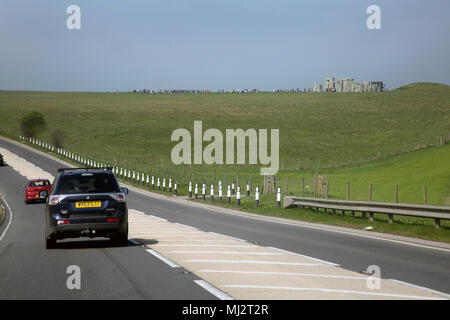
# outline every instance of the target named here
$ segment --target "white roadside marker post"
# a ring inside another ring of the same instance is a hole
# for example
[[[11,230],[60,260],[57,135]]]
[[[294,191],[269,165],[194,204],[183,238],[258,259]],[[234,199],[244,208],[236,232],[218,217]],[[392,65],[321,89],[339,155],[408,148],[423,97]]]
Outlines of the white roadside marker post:
[[[259,205],[259,187],[256,187],[255,190],[255,206],[258,207]]]
[[[280,207],[281,205],[281,189],[282,188],[278,187],[277,192],[277,207]]]
[[[240,191],[240,186],[237,186],[237,195],[236,193],[237,206],[241,205],[240,204],[240,193],[241,189]]]

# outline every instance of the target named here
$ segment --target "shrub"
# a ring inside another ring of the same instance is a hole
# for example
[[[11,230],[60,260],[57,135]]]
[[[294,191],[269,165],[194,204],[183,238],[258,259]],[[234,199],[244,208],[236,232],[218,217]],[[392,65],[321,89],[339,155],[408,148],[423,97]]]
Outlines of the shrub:
[[[65,136],[65,132],[59,129],[56,129],[52,131],[51,136],[51,141],[54,147],[57,148],[62,148],[64,145]]]
[[[47,124],[44,118],[43,114],[37,111],[33,111],[23,116],[20,121],[20,127],[22,135],[29,138],[33,138],[37,136],[38,133],[46,129],[47,128]]]

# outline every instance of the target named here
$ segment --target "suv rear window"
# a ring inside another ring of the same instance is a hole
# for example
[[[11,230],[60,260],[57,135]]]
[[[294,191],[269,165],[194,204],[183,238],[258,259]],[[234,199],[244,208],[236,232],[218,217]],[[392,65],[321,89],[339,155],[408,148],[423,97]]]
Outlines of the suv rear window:
[[[120,192],[120,190],[116,180],[112,174],[104,173],[82,172],[84,173],[71,174],[65,175],[61,177],[57,186],[55,193],[58,194],[67,194],[90,193],[103,193]]]

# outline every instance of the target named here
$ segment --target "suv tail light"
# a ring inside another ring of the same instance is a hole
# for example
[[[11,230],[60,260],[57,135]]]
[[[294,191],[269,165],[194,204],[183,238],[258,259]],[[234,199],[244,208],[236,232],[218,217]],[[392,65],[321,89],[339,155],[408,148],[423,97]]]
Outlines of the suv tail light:
[[[116,196],[116,200],[119,202],[125,202],[125,194],[123,193],[117,193]]]
[[[59,202],[59,197],[56,195],[54,195],[50,197],[49,205],[57,205]]]

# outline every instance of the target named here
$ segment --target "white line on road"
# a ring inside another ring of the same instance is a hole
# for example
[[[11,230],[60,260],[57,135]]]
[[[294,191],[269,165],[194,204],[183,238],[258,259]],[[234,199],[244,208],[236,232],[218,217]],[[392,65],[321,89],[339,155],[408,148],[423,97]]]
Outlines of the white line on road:
[[[249,271],[227,270],[215,270],[207,269],[205,270],[199,270],[196,272],[213,273],[224,273],[245,274],[268,275],[281,275],[286,276],[309,277],[319,277],[326,278],[347,279],[362,280],[366,280],[369,278],[367,277],[345,276],[333,275],[311,274],[304,273],[282,272],[275,272],[253,271]]]
[[[198,228],[186,225],[179,223],[175,222],[177,223],[174,223],[174,224],[187,228],[194,230],[198,230]]]
[[[167,264],[173,268],[180,267],[179,265],[163,256],[155,251],[151,249],[147,249],[146,251],[148,252],[159,259]]]
[[[147,215],[161,221],[167,222],[167,219],[162,218],[152,215]]]
[[[229,263],[256,264],[266,264],[283,265],[287,265],[306,266],[318,266],[321,264],[305,263],[288,262],[274,261],[270,261],[238,260],[224,260],[202,259],[189,259],[187,260],[183,260],[184,262],[205,263]]]
[[[247,242],[247,240],[245,240],[238,238],[222,234],[214,232],[208,232],[208,233],[223,237],[225,237],[235,240],[243,242]]]
[[[436,294],[445,296],[446,298],[450,299],[450,295],[449,294],[438,291],[421,286],[412,284],[410,283],[394,279],[389,279],[389,281],[390,281],[405,285],[420,289]]]
[[[217,244],[158,244],[155,246],[162,247],[224,247],[243,248],[252,248],[255,246],[251,245],[237,245]]]
[[[185,250],[181,251],[171,251],[168,253],[188,254],[233,254],[252,255],[280,255],[283,253],[263,252],[249,252],[229,251],[188,251]]]
[[[206,281],[204,280],[194,280],[194,282],[203,288],[207,291],[221,300],[234,300],[234,298],[215,287]]]
[[[311,257],[306,255],[298,254],[299,253],[292,252],[274,247],[267,247],[269,248],[283,252],[289,254],[294,255],[305,258],[320,262],[324,262],[323,263],[339,267],[340,265],[335,263],[324,260],[323,260],[316,258]]]
[[[370,292],[363,291],[347,290],[330,289],[322,288],[313,288],[291,287],[268,286],[246,285],[224,285],[221,287],[230,288],[257,289],[281,290],[300,291],[313,291],[326,292],[337,293],[354,294],[365,295],[380,296],[401,298],[410,299],[417,299],[438,300],[443,300],[443,298],[438,298],[422,296],[405,295],[397,294]]]
[[[9,220],[7,225],[4,230],[1,236],[0,237],[0,241],[2,241],[4,237],[5,236],[7,231],[11,225],[12,223],[13,217],[13,213],[11,209],[8,204],[4,198],[2,198],[4,203],[5,203],[7,207],[10,214]],[[6,214],[4,211],[5,217],[5,219],[7,219]]]

